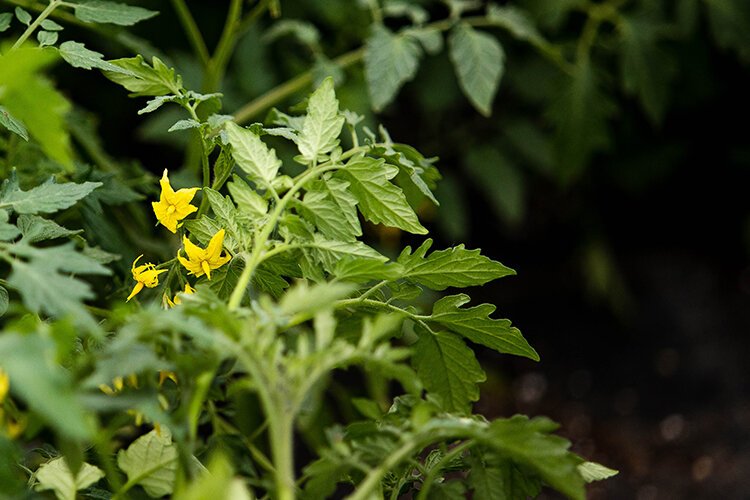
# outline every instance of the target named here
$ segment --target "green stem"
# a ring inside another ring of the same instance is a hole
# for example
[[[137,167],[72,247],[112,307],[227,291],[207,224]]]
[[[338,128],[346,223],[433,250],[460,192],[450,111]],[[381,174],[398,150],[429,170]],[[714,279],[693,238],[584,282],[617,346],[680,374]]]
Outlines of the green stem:
[[[438,463],[432,466],[428,474],[422,482],[422,486],[416,500],[426,500],[428,494],[438,475],[443,468],[443,466],[448,464],[454,458],[460,455],[469,448],[475,444],[474,440],[467,440],[453,448],[440,459]]]
[[[351,495],[347,497],[347,500],[366,500],[372,497],[378,487],[379,489],[381,479],[392,469],[408,457],[418,451],[420,444],[413,440],[407,442],[400,448],[393,453],[383,462],[377,467],[372,470],[358,486],[355,492]]]
[[[198,27],[194,18],[184,0],[172,0],[172,4],[184,29],[190,43],[204,68],[208,67],[210,60],[210,56],[204,39]]]
[[[237,33],[242,7],[242,0],[231,0],[224,27],[220,39],[213,55],[208,62],[206,75],[203,87],[203,92],[213,92],[219,89],[228,62],[237,41]]]
[[[18,39],[11,48],[11,50],[15,50],[20,47],[39,26],[56,8],[62,4],[62,0],[52,0],[49,4],[39,15],[27,28]]]

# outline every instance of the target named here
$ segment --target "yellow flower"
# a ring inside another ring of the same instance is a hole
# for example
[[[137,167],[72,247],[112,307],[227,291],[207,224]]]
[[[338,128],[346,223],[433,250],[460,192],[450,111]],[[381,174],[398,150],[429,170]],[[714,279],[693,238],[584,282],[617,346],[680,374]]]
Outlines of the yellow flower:
[[[159,379],[159,386],[162,386],[165,381],[169,379],[170,380],[171,380],[176,384],[178,383],[177,378],[177,376],[175,372],[163,370],[158,371]]]
[[[9,378],[6,372],[0,367],[0,403],[2,403],[7,395],[9,391]]]
[[[164,298],[168,307],[170,308],[174,307],[179,304],[181,304],[181,299],[178,292],[171,300],[165,293]],[[195,289],[191,287],[189,283],[186,283],[184,291],[180,293],[189,294],[193,294],[195,291]]]
[[[205,250],[192,243],[187,237],[183,237],[184,248],[188,258],[181,257],[179,250],[177,257],[181,264],[192,274],[199,277],[205,274],[210,281],[210,276],[211,270],[219,268],[232,258],[226,253],[222,254],[225,231],[221,229],[212,237]]]
[[[169,182],[167,169],[165,169],[161,178],[160,183],[162,189],[159,202],[152,202],[152,206],[157,219],[162,225],[175,234],[178,222],[197,210],[197,207],[190,204],[196,192],[200,188],[185,188],[174,191]]]
[[[131,293],[125,301],[128,301],[142,290],[144,286],[152,288],[158,285],[158,275],[167,271],[166,269],[162,270],[156,270],[154,264],[148,263],[136,267],[136,264],[143,255],[139,255],[134,261],[131,268],[133,279],[137,282]]]

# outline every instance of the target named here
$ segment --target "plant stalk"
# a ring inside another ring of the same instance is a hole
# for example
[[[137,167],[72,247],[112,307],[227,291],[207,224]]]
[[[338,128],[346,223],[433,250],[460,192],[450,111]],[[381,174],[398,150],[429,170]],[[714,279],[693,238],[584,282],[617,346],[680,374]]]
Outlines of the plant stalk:
[[[27,28],[18,39],[11,48],[11,50],[15,50],[21,46],[33,33],[41,24],[62,2],[61,0],[52,0],[49,4],[39,15]]]

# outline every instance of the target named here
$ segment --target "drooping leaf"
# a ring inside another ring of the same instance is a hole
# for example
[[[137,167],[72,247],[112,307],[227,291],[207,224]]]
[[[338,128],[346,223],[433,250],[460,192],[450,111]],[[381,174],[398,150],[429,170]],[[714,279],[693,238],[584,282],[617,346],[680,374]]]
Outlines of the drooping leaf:
[[[371,34],[367,41],[365,51],[365,74],[373,109],[380,111],[393,100],[401,86],[415,77],[422,53],[419,44],[411,37],[395,35],[382,25],[375,25]]]
[[[357,198],[349,191],[349,182],[334,178],[316,181],[307,185],[305,196],[301,204],[302,213],[310,222],[314,223],[323,234],[331,239],[345,241],[355,241],[362,233],[356,210]]]
[[[402,252],[397,261],[402,267],[402,278],[428,287],[434,290],[443,290],[449,287],[465,287],[485,284],[490,281],[506,276],[516,274],[513,270],[480,254],[480,249],[466,250],[463,244],[452,248],[433,252],[427,257],[428,251],[432,245],[432,239],[427,239],[413,254],[410,247],[406,247]]]
[[[168,129],[168,132],[171,132],[196,128],[201,128],[201,123],[195,120],[191,119],[184,119],[176,122]]]
[[[84,462],[75,477],[69,468],[64,457],[58,457],[40,466],[37,470],[34,475],[38,483],[35,487],[36,491],[53,490],[58,500],[75,500],[77,495],[76,492],[87,488],[97,482],[104,476],[104,472],[97,467]]]
[[[248,215],[253,220],[258,221],[266,215],[268,211],[268,202],[248,185],[245,181],[235,175],[234,180],[227,183],[227,187],[232,197],[238,208],[242,213]]]
[[[269,148],[260,138],[257,134],[232,122],[227,122],[226,129],[229,141],[232,146],[232,155],[239,167],[248,174],[253,182],[260,183],[263,188],[270,186],[275,177],[282,162],[278,159],[274,150]]]
[[[103,184],[98,182],[70,183],[57,184],[53,182],[49,182],[25,191],[18,189],[2,193],[0,197],[0,207],[8,207],[20,214],[53,213],[71,206]]]
[[[619,473],[617,470],[611,469],[598,463],[586,461],[587,462],[580,463],[576,468],[584,480],[588,483],[603,480],[614,476]]]
[[[308,101],[307,112],[297,142],[298,147],[303,159],[309,163],[323,158],[339,144],[339,137],[345,118],[339,114],[339,108],[334,89],[334,83],[332,78],[328,77],[310,97]]]
[[[539,361],[539,355],[528,343],[517,328],[511,326],[511,322],[506,319],[493,319],[488,316],[497,308],[492,304],[483,304],[469,308],[460,308],[470,301],[470,296],[463,294],[444,297],[434,304],[432,315],[428,321],[437,323],[475,343],[481,344],[502,353],[512,354],[526,357],[535,361]]]
[[[8,110],[4,107],[0,105],[0,124],[10,131],[18,135],[28,142],[28,138],[29,140],[28,132],[22,122],[13,117]]]
[[[103,70],[104,75],[112,81],[122,86],[132,93],[131,96],[162,96],[170,94],[180,94],[182,87],[182,77],[176,74],[174,69],[167,66],[157,57],[153,57],[151,66],[141,56],[107,61],[123,70],[118,72]]]
[[[81,230],[70,230],[59,225],[53,221],[38,216],[23,214],[17,218],[17,224],[23,236],[23,241],[30,243],[51,239],[62,238],[72,236],[81,233]]]
[[[492,3],[488,8],[487,13],[487,17],[492,23],[509,31],[516,39],[536,44],[545,43],[529,13],[519,7],[513,5],[501,6]]]
[[[85,0],[74,3],[74,15],[81,21],[86,22],[114,24],[124,26],[130,26],[142,21],[158,15],[158,12],[135,6],[114,2],[102,0]]]
[[[477,384],[486,380],[486,376],[475,357],[474,353],[459,336],[449,332],[432,333],[423,328],[416,328],[419,338],[414,347],[412,362],[421,380],[430,394],[440,401],[441,406],[445,411],[463,414],[468,413],[471,403],[479,399],[479,390]]]
[[[137,439],[125,450],[119,450],[117,457],[117,464],[125,473],[130,481],[141,486],[150,497],[158,498],[173,492],[175,478],[177,466],[177,450],[172,441],[170,431],[162,425],[159,431],[155,429]]]
[[[414,211],[409,205],[404,195],[403,191],[389,182],[398,172],[397,168],[386,164],[382,159],[376,160],[369,157],[359,156],[351,159],[336,175],[345,179],[350,182],[350,189],[357,199],[359,208],[364,217],[374,223],[381,223],[391,227],[396,227],[415,234],[426,234],[427,230],[420,223]]]
[[[86,69],[91,69],[95,68],[131,76],[135,76],[135,74],[128,70],[119,66],[103,60],[103,55],[97,52],[86,48],[84,44],[72,41],[65,41],[59,47],[60,54],[64,60],[74,67]]]
[[[7,30],[10,26],[13,18],[13,14],[8,12],[4,13],[0,13],[0,33],[1,33]]]
[[[504,68],[505,55],[501,45],[493,36],[476,30],[466,23],[460,23],[452,30],[449,40],[450,54],[461,88],[474,107],[485,116],[490,116],[492,112],[492,104],[500,82]]]

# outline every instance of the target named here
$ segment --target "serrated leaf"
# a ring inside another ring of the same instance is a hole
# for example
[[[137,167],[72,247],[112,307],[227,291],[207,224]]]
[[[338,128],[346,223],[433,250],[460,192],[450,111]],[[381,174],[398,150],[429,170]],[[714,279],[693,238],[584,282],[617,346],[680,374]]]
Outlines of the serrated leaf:
[[[256,192],[243,180],[239,177],[235,175],[233,178],[234,180],[227,183],[227,187],[240,212],[248,215],[253,221],[258,221],[266,215],[268,211],[268,202]]]
[[[9,213],[5,210],[0,210],[0,241],[9,241],[14,239],[20,234],[20,230],[17,226],[13,224],[8,222],[9,218]]]
[[[32,243],[45,240],[67,237],[81,233],[83,230],[70,230],[59,225],[53,221],[38,216],[23,214],[17,218],[17,225],[23,236],[22,240],[27,243]]]
[[[75,477],[67,464],[64,457],[58,457],[40,466],[33,476],[37,479],[36,491],[53,490],[58,500],[75,500],[77,491],[87,488],[100,480],[104,476],[104,472],[97,467],[84,462]]]
[[[433,485],[430,490],[428,498],[431,500],[466,500],[466,486],[460,480],[453,480],[451,481],[445,481]]]
[[[395,35],[382,25],[374,25],[372,33],[366,43],[364,61],[365,59],[365,74],[373,109],[380,111],[393,100],[403,84],[415,77],[422,52],[418,43],[411,37]]]
[[[141,486],[150,497],[157,498],[172,493],[176,474],[178,452],[172,441],[171,434],[166,427],[162,426],[159,432],[155,429],[137,439],[125,450],[119,450],[117,457],[117,464],[126,474],[129,481]]]
[[[384,262],[388,259],[373,249],[360,241],[346,242],[329,240],[319,234],[315,234],[313,241],[305,242],[303,246],[313,249],[316,255],[327,271],[332,272],[338,261],[346,257],[372,259]]]
[[[479,399],[479,390],[477,384],[486,380],[485,374],[475,357],[474,353],[459,336],[449,332],[432,333],[423,328],[416,328],[419,339],[413,347],[414,351],[412,363],[425,387],[440,403],[444,411],[465,414],[469,411],[471,403]]]
[[[99,0],[84,0],[76,3],[73,7],[75,16],[81,21],[86,22],[115,24],[122,26],[130,26],[142,21],[158,15],[158,12],[142,8],[121,3]]]
[[[11,13],[0,13],[0,33],[6,31],[10,26],[13,18],[13,14]]]
[[[503,489],[503,472],[500,468],[488,467],[480,459],[472,456],[469,460],[470,471],[468,479],[469,486],[473,489],[474,498],[486,500],[510,500],[516,497],[508,497]]]
[[[518,329],[511,326],[511,322],[506,319],[493,319],[488,316],[497,308],[492,304],[483,304],[470,308],[461,309],[461,306],[469,302],[470,298],[466,293],[444,297],[435,303],[429,322],[437,323],[473,342],[483,345],[502,353],[513,354],[526,357],[536,361],[540,359],[536,351],[531,347]]]
[[[87,49],[84,44],[72,41],[65,41],[59,47],[59,52],[64,60],[74,67],[86,69],[91,69],[95,68],[131,76],[136,76],[132,72],[119,66],[103,60],[103,55],[95,51]]]
[[[490,116],[492,112],[492,104],[503,74],[505,54],[499,42],[491,35],[476,30],[466,23],[462,23],[454,26],[449,38],[450,55],[461,88],[474,107],[485,116]]]
[[[182,87],[182,80],[180,76],[175,74],[175,70],[166,66],[159,58],[153,56],[151,66],[146,62],[141,55],[131,58],[126,58],[107,61],[123,70],[118,72],[104,70],[104,75],[112,81],[122,86],[131,92],[131,96],[162,96],[170,94],[180,94]]]
[[[357,199],[349,190],[349,183],[337,178],[315,181],[307,185],[305,196],[300,205],[303,215],[311,222],[327,237],[331,239],[345,241],[355,241],[362,233],[356,209]]]
[[[98,182],[70,183],[57,184],[49,182],[25,191],[17,190],[7,193],[0,198],[0,207],[9,207],[20,214],[53,213],[71,206],[103,184]]]
[[[16,17],[19,21],[27,26],[31,25],[32,18],[31,14],[22,8],[17,6],[14,11]]]
[[[299,281],[292,287],[287,290],[279,302],[280,312],[284,315],[291,316],[298,314],[313,315],[320,311],[332,308],[335,301],[346,297],[354,290],[354,285],[343,283],[335,283],[331,282],[325,283],[315,284],[311,286],[305,281]]]
[[[628,16],[624,16],[618,25],[621,36],[622,47],[620,54],[620,61],[623,86],[627,92],[638,96],[644,109],[652,121],[657,124],[661,123],[666,108],[669,103],[670,83],[676,72],[677,68],[672,58],[658,45],[658,31],[660,26],[647,19],[642,19]]]
[[[577,469],[582,478],[588,483],[603,480],[617,475],[619,471],[607,467],[595,462],[586,461],[577,465]]]
[[[54,45],[57,41],[59,36],[57,32],[53,32],[41,30],[37,32],[37,38],[40,47],[50,46]]]
[[[480,254],[480,249],[466,250],[463,244],[452,248],[433,252],[427,257],[427,252],[432,244],[432,240],[428,238],[412,255],[410,247],[406,247],[402,252],[397,261],[402,267],[402,278],[428,287],[434,290],[440,291],[450,287],[466,287],[484,284],[495,279],[510,275],[515,275],[515,271]]]
[[[359,283],[372,280],[393,280],[399,278],[403,272],[400,265],[384,262],[380,260],[356,258],[345,258],[338,261],[334,268],[333,273],[339,280]]]
[[[28,142],[29,137],[26,129],[22,122],[13,117],[8,110],[4,107],[0,105],[0,124],[10,131],[16,134]]]
[[[492,23],[509,31],[512,36],[518,40],[527,41],[533,44],[545,43],[528,12],[514,5],[499,6],[492,3],[488,8],[487,13],[487,17]]]
[[[336,176],[345,179],[350,182],[350,190],[358,200],[359,209],[365,218],[376,224],[381,223],[391,227],[396,227],[415,234],[425,234],[429,231],[420,224],[415,212],[408,203],[402,190],[389,182],[398,172],[398,168],[385,164],[384,160],[361,156],[352,158],[345,167],[337,172]]]
[[[239,279],[241,273],[245,266],[244,259],[235,257],[222,267],[213,271],[209,286],[220,299],[227,300],[233,291]]]
[[[173,124],[168,130],[168,132],[197,128],[201,128],[201,123],[195,120],[191,119],[182,119]]]
[[[339,136],[344,123],[344,117],[339,114],[339,105],[335,95],[333,79],[328,76],[308,100],[307,113],[297,141],[298,148],[304,160],[309,163],[322,159],[339,144]]]
[[[232,122],[226,123],[226,129],[229,142],[232,146],[232,155],[239,167],[248,174],[253,181],[261,184],[264,188],[270,186],[277,174],[282,162],[278,159],[274,150],[269,148],[260,138],[257,134]]]
[[[585,498],[584,482],[577,469],[580,459],[568,451],[570,442],[558,436],[549,433],[557,427],[554,423],[543,417],[538,417],[531,420],[524,416],[517,415],[511,418],[495,420],[490,425],[488,434],[491,439],[487,444],[509,459],[534,471],[550,486],[574,500],[581,500]]]

